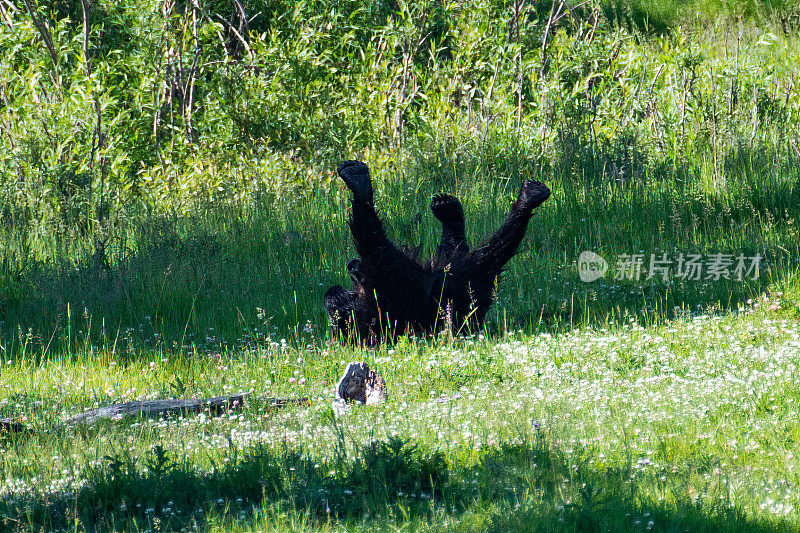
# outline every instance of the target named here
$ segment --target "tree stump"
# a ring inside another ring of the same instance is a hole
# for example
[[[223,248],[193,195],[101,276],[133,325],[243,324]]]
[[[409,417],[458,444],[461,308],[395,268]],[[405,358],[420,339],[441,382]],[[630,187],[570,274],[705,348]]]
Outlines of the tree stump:
[[[341,415],[346,409],[346,404],[356,402],[361,404],[372,405],[386,401],[388,395],[385,380],[376,372],[370,369],[366,362],[348,364],[343,375],[336,388],[336,398],[333,403],[333,410]]]

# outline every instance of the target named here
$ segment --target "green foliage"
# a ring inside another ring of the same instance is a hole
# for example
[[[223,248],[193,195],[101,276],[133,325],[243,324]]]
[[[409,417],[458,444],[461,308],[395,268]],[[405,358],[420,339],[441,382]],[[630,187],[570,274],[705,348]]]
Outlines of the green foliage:
[[[0,0],[0,415],[32,425],[33,433],[0,437],[0,528],[12,530],[189,530],[742,531],[797,531],[796,381],[800,180],[797,6],[781,1],[618,0],[579,2],[340,0],[152,1]],[[463,198],[471,244],[497,227],[523,178],[541,179],[553,190],[500,283],[486,336],[409,338],[366,352],[330,342],[320,301],[327,286],[347,280],[344,267],[353,254],[347,225],[348,197],[332,171],[339,161],[357,156],[371,164],[380,208],[392,239],[432,252],[441,230],[427,209],[431,196],[444,190]],[[740,253],[765,255],[761,278],[744,280],[579,282],[574,260],[586,249],[612,260],[617,254]],[[255,404],[220,417],[116,423],[77,433],[50,430],[75,410],[144,398],[227,394],[248,389],[282,397],[313,396],[312,406],[279,412]],[[393,394],[387,404],[331,418],[330,391],[346,360],[379,364]]]
[[[593,152],[636,151],[643,167],[694,162],[712,156],[717,177],[725,154],[741,145],[785,153],[785,140],[796,134],[797,96],[790,81],[797,53],[797,40],[768,23],[753,27],[740,22],[736,32],[726,29],[731,20],[720,14],[701,35],[678,24],[680,2],[661,4],[642,2],[570,6],[480,2],[462,6],[450,3],[258,2],[252,5],[167,3],[85,4],[72,1],[42,4],[32,16],[23,5],[7,12],[0,35],[3,134],[0,179],[5,184],[2,205],[27,223],[36,219],[49,226],[107,228],[103,223],[154,211],[183,213],[195,209],[198,201],[239,201],[279,182],[288,187],[317,188],[312,169],[327,168],[349,154],[361,153],[380,162],[408,142],[434,147],[444,143],[485,142],[489,135],[516,139],[523,151],[550,165],[574,138]],[[645,40],[632,37],[650,26],[659,35]]]

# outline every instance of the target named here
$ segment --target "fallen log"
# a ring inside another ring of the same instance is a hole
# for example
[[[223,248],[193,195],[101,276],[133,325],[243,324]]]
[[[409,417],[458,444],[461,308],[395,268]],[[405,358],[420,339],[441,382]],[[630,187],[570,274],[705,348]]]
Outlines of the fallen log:
[[[15,433],[27,431],[27,427],[13,419],[7,418],[0,418],[0,432],[4,432]]]
[[[102,407],[83,412],[64,421],[60,426],[92,425],[102,420],[119,420],[141,416],[152,418],[186,415],[207,411],[213,414],[220,414],[228,410],[242,405],[245,399],[249,397],[250,393],[241,393],[233,396],[221,396],[204,399],[173,399],[134,401]],[[271,407],[280,408],[293,404],[308,405],[308,398],[296,398],[282,399],[262,396],[254,398],[259,402],[268,403]]]
[[[141,417],[156,418],[164,416],[175,416],[195,414],[203,411],[207,411],[214,415],[218,415],[228,410],[241,406],[245,399],[249,398],[250,392],[229,396],[221,396],[204,399],[167,399],[135,401],[111,405],[89,410],[78,414],[59,424],[55,429],[61,429],[77,426],[90,426],[104,420],[117,421],[129,418]],[[275,409],[279,409],[291,405],[310,405],[308,397],[290,398],[277,398],[266,396],[257,396],[252,399]],[[0,418],[0,432],[17,433],[29,431],[27,426],[11,418]]]
[[[103,420],[121,420],[140,416],[153,418],[164,416],[193,414],[207,409],[212,413],[217,414],[236,405],[240,405],[250,393],[243,393],[238,395],[213,397],[206,399],[167,399],[134,401],[111,405],[89,410],[78,414],[64,421],[60,426],[91,425]]]

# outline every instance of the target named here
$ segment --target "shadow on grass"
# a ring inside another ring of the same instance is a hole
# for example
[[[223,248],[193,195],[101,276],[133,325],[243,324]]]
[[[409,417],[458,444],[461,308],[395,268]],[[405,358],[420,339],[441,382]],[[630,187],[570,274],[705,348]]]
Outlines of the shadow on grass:
[[[374,443],[329,461],[317,460],[299,451],[257,445],[240,454],[234,451],[223,463],[203,472],[158,445],[142,463],[125,456],[105,457],[100,466],[86,468],[88,482],[74,493],[0,497],[0,525],[10,529],[69,529],[91,531],[128,529],[177,530],[182,528],[205,529],[209,515],[233,525],[262,524],[266,517],[293,513],[306,517],[310,526],[360,524],[368,527],[385,525],[391,516],[393,523],[416,523],[439,528],[445,519],[466,525],[469,530],[499,531],[729,531],[762,533],[793,530],[789,524],[780,520],[748,517],[740,508],[726,504],[713,487],[697,501],[689,500],[686,489],[691,474],[650,474],[634,468],[598,468],[592,460],[573,462],[539,435],[531,442],[503,446],[485,453],[475,466],[452,465],[441,452],[423,452],[402,438]]]

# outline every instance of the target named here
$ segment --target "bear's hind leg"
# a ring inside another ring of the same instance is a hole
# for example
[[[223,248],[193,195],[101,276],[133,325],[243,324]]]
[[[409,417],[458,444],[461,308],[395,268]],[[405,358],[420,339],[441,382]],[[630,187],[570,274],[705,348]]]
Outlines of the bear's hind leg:
[[[341,163],[337,169],[337,172],[353,194],[354,201],[364,202],[369,204],[373,204],[373,192],[369,170],[368,166],[361,161],[349,160]]]
[[[483,245],[473,250],[465,260],[464,271],[469,273],[468,278],[479,277],[492,280],[501,273],[503,268],[516,252],[525,234],[533,209],[542,204],[550,195],[550,190],[543,184],[534,180],[525,180],[522,185],[517,200],[512,206],[506,220]]]
[[[465,223],[463,209],[459,200],[454,195],[440,194],[434,197],[431,202],[431,210],[434,215],[442,224],[442,238],[437,252],[436,259],[438,263],[446,263],[458,253],[466,253],[468,249],[465,233]]]
[[[374,273],[380,272],[382,277],[390,276],[396,272],[415,271],[420,267],[393,244],[388,238],[373,205],[373,192],[368,166],[360,161],[346,161],[338,167],[338,173],[353,193],[351,217],[349,223],[354,242],[360,260],[347,266],[352,278],[355,269],[358,276],[367,277],[376,287],[380,286],[382,280],[374,279]]]

